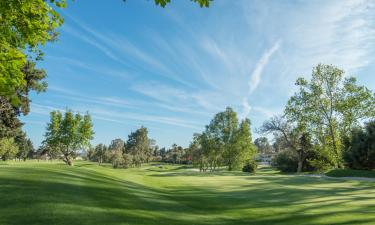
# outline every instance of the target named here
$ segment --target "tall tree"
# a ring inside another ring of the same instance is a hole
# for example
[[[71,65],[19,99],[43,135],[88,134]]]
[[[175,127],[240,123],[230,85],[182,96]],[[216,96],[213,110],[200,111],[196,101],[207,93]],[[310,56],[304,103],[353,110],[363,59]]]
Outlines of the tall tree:
[[[252,139],[250,127],[250,119],[246,119],[240,122],[239,128],[235,131],[235,136],[232,142],[231,147],[226,150],[224,154],[224,158],[226,161],[226,165],[228,166],[228,170],[239,169],[243,166],[245,162],[253,160],[256,153],[256,149],[252,142]]]
[[[352,127],[360,121],[375,115],[375,95],[368,89],[355,83],[355,78],[351,77],[345,79],[344,71],[331,65],[323,65],[321,64],[313,69],[311,81],[308,81],[303,78],[299,78],[296,83],[299,89],[289,100],[285,110],[285,113],[289,121],[296,122],[299,129],[306,129],[312,134],[313,138],[320,143],[322,149],[332,149],[329,151],[332,164],[336,167],[341,163],[341,151],[342,147],[341,142],[342,138],[348,131]]]
[[[73,165],[73,160],[76,156],[79,150],[89,146],[89,142],[93,137],[94,131],[93,133],[92,127],[93,127],[90,115],[88,113],[83,116],[82,117],[79,113],[75,114],[70,110],[67,110],[64,115],[59,111],[54,111],[50,113],[51,119],[47,126],[47,130],[45,134],[45,138],[44,143],[51,149],[59,154],[62,154],[62,158],[64,162],[68,165]]]
[[[212,171],[223,165],[227,166],[229,170],[237,169],[243,165],[245,161],[252,160],[256,152],[252,140],[250,128],[250,120],[246,119],[239,124],[236,112],[228,106],[225,111],[217,113],[206,128],[206,130],[201,134],[196,134],[190,146],[190,149],[196,151],[192,153],[194,163],[199,165],[202,172],[208,168]]]
[[[98,144],[95,148],[95,156],[97,160],[99,165],[101,165],[103,162],[108,149],[106,145],[102,144]]]
[[[147,157],[150,153],[151,150],[150,145],[150,141],[148,137],[148,132],[147,128],[142,126],[142,127],[131,133],[128,137],[128,139],[126,143],[126,153],[131,155],[132,160],[133,162],[132,164],[139,167],[144,163],[147,161]]]
[[[26,133],[22,131],[23,132],[19,132],[19,134],[15,136],[15,141],[19,149],[16,156],[19,159],[26,161],[27,158],[34,152],[34,148],[32,143],[30,139],[27,138]]]
[[[40,0],[30,0],[26,1],[14,0],[7,0],[0,3],[0,82],[0,95],[7,98],[13,105],[19,105],[21,100],[17,93],[17,90],[24,89],[27,83],[26,76],[24,70],[25,66],[28,61],[40,60],[43,54],[40,47],[47,43],[55,40],[57,35],[57,29],[63,22],[63,20],[56,11],[56,7],[65,7],[65,0],[52,0],[48,1]],[[52,3],[55,7],[51,7],[48,2]]]
[[[224,154],[228,156],[232,149],[232,145],[234,141],[237,129],[238,129],[238,120],[236,112],[234,112],[232,108],[228,107],[224,112],[217,113],[206,128],[206,132],[207,138],[212,140],[214,140],[210,142],[215,145],[212,146],[210,156],[212,157],[211,164],[211,168],[215,169],[216,167],[220,166],[223,161]],[[229,164],[231,161],[226,160]]]

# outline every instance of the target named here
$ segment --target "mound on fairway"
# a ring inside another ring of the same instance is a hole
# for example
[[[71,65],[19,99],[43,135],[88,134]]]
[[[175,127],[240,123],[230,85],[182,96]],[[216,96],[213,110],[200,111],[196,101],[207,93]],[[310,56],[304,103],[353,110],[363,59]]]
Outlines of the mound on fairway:
[[[375,224],[375,183],[364,181],[349,181],[290,175],[282,175],[265,170],[255,175],[248,175],[241,172],[230,173],[226,172],[202,174],[187,168],[174,166],[147,166],[137,169],[116,169],[85,162],[78,162],[76,166],[70,167],[57,163],[18,162],[18,163],[0,164],[0,225],[39,224],[59,225],[86,224],[94,225],[131,224],[195,224],[199,225],[208,224],[286,224],[297,225],[306,224],[341,224],[366,224],[371,225]]]

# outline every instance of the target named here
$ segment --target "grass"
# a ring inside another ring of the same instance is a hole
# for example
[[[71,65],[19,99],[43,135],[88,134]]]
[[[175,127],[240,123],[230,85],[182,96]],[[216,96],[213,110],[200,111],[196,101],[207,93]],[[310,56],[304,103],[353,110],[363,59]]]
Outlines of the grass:
[[[326,173],[327,176],[336,177],[360,177],[375,178],[375,171],[361,170],[343,169],[334,169],[336,170],[332,170]]]
[[[261,168],[257,174],[251,175],[240,172],[199,173],[188,168],[168,165],[150,165],[137,169],[115,169],[86,162],[77,162],[73,168],[56,162],[12,162],[0,165],[0,225],[37,224],[62,225],[83,224],[97,225],[132,224],[161,224],[165,225],[182,224],[207,225],[239,224],[288,224],[295,225],[312,224],[343,225],[363,224],[375,225],[375,182],[339,180],[281,174],[268,168]]]

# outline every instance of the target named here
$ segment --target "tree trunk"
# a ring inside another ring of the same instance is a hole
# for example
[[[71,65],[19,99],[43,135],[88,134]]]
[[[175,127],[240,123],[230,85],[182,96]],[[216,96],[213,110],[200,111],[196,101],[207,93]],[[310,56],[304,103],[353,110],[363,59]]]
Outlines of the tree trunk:
[[[73,166],[73,162],[70,158],[69,155],[64,155],[64,159],[63,160],[67,165],[72,166]]]
[[[303,161],[299,159],[298,163],[297,172],[297,173],[301,173],[302,171],[303,165]]]

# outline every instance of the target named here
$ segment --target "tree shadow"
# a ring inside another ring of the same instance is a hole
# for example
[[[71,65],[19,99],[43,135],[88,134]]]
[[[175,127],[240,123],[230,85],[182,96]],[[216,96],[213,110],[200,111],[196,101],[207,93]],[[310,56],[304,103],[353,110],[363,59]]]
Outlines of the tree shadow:
[[[156,187],[142,184],[82,167],[91,167],[83,164],[81,167],[41,168],[7,167],[0,170],[0,224],[104,224],[108,225],[133,224],[195,224],[200,225],[215,224],[219,225],[230,224],[334,224],[342,225],[351,224],[371,224],[375,219],[375,183],[347,182],[348,185],[340,184],[344,181],[330,180],[323,180],[309,177],[261,175],[250,176],[245,173],[229,172],[222,175],[216,174],[203,174],[182,170],[167,173],[171,178],[179,176],[195,176],[200,177],[211,176],[228,180],[225,176],[233,176],[237,179],[241,179],[241,184],[230,187],[231,183],[225,183],[221,186],[215,185],[207,185],[201,177],[202,182],[194,185],[177,185],[172,183]],[[155,182],[163,178],[157,174],[140,171],[147,178],[146,174]]]

